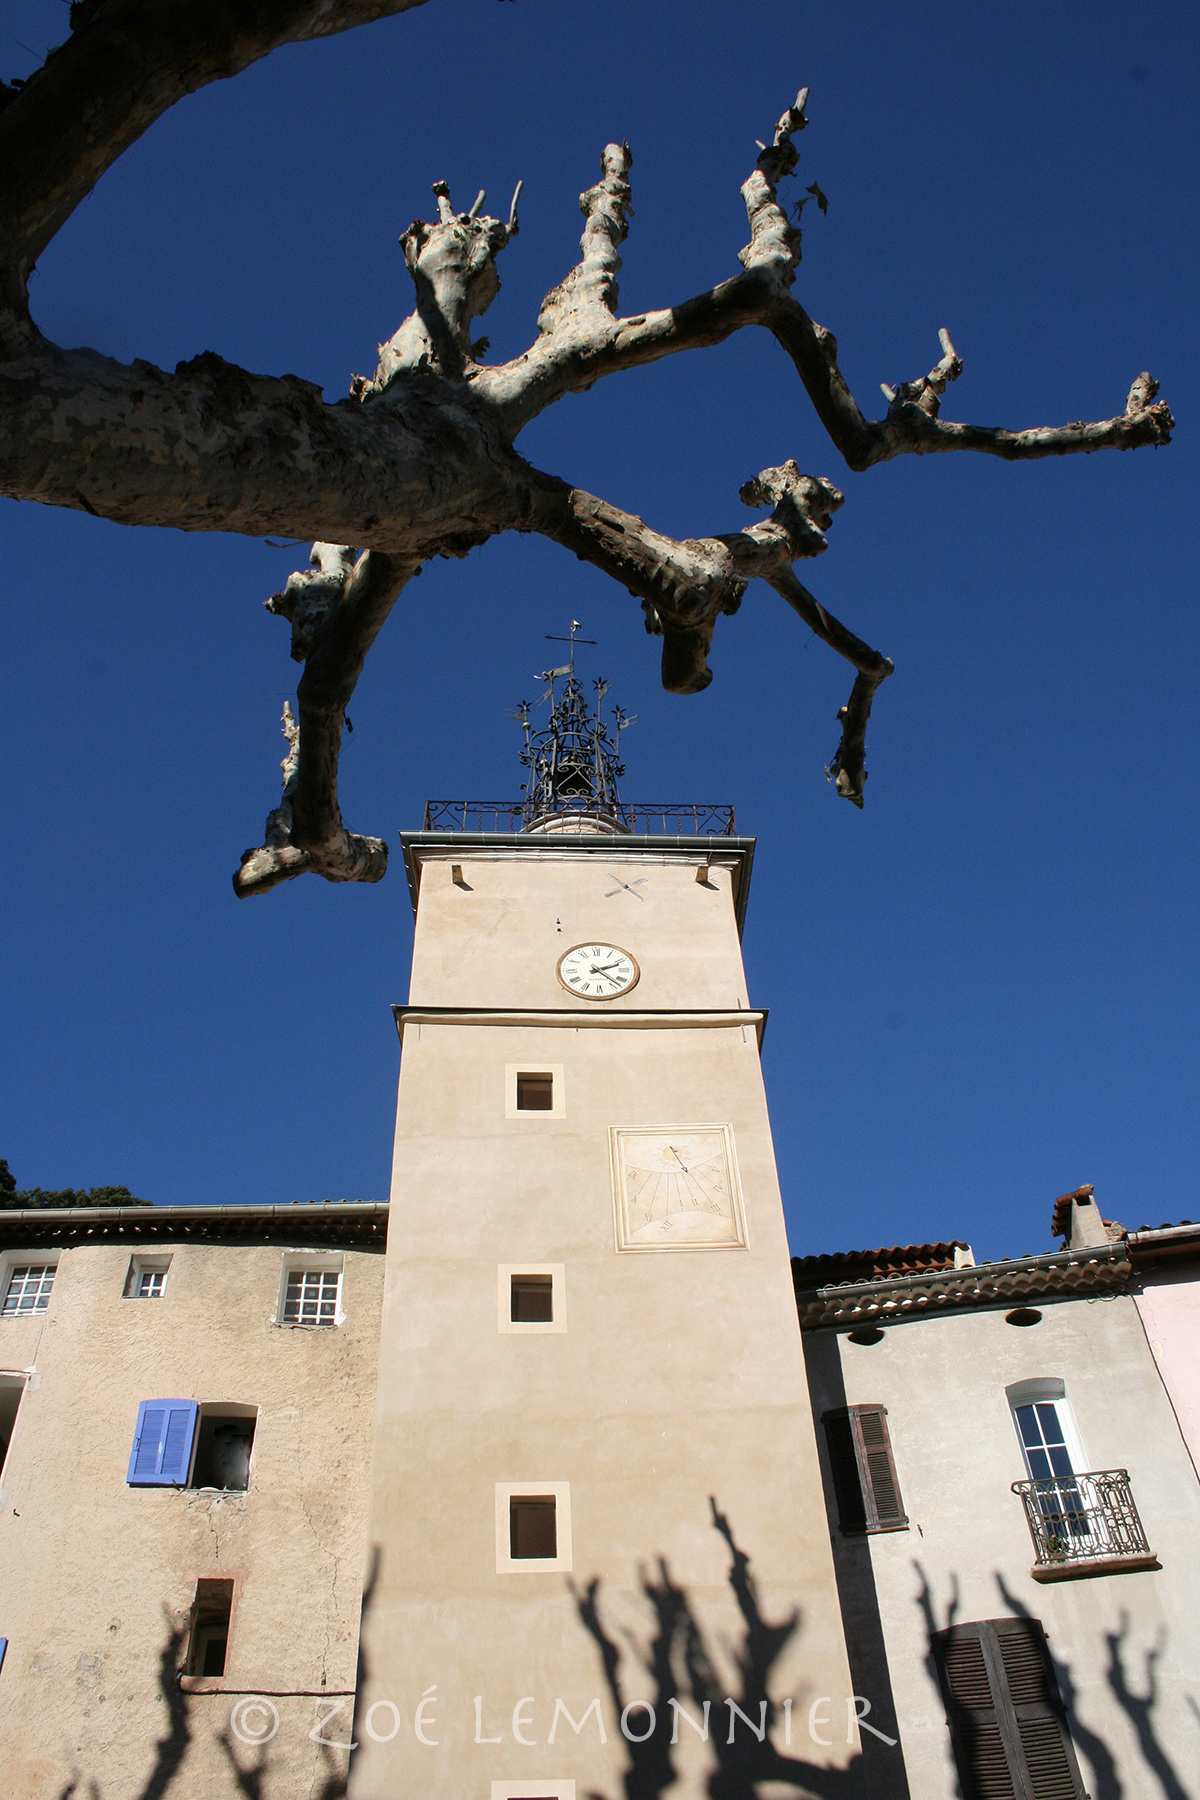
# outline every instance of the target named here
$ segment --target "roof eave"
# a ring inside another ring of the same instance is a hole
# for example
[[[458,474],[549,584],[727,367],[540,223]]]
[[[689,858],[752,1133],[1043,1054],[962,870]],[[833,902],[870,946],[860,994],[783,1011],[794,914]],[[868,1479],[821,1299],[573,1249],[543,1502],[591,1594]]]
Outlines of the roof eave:
[[[1122,1242],[870,1282],[839,1284],[797,1292],[797,1306],[802,1330],[837,1326],[884,1323],[950,1310],[990,1307],[1008,1300],[1023,1300],[1041,1296],[1118,1289],[1126,1285],[1133,1269]]]

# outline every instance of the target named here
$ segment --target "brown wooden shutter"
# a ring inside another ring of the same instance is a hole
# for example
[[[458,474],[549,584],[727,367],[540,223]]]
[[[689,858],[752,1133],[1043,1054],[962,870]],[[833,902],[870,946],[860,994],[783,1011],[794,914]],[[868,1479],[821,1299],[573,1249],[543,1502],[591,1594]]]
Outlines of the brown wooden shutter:
[[[880,1405],[860,1405],[837,1409],[823,1415],[842,1530],[848,1533],[873,1532],[907,1528],[908,1521],[903,1509],[887,1423],[887,1409]]]
[[[936,1636],[933,1643],[964,1800],[1085,1800],[1083,1787],[1042,1626],[1036,1619],[1009,1618],[954,1626]]]

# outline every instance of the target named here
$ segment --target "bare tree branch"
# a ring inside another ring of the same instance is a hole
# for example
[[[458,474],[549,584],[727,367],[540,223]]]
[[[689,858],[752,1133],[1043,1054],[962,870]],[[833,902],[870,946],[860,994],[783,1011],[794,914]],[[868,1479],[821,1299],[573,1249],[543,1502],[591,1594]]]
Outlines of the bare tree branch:
[[[506,221],[483,214],[483,192],[467,212],[455,212],[446,182],[436,182],[437,220],[415,220],[399,239],[415,292],[414,309],[381,348],[374,378],[354,377],[349,398],[328,406],[317,388],[295,377],[257,377],[206,353],[167,372],[48,345],[28,318],[25,287],[33,260],[105,169],[176,98],[241,69],[280,43],[324,35],[422,3],[418,0],[92,0],[75,34],[18,93],[0,93],[0,493],[80,509],[123,523],[310,537],[313,561],[266,604],[292,624],[292,656],[304,664],[295,717],[288,712],[284,794],[269,816],[263,846],[247,852],[233,883],[240,896],[260,893],[304,871],[335,880],[379,880],[387,863],[384,843],[346,832],[338,801],[338,762],[345,709],[371,645],[402,589],[430,555],[460,555],[501,530],[537,530],[602,569],[642,600],[649,630],[663,637],[663,684],[678,694],[703,690],[716,618],[736,611],[750,578],[765,579],[857,673],[830,773],[840,794],[862,805],[865,730],[875,692],[894,666],[831,616],[795,577],[793,562],[821,553],[840,492],[790,463],[764,471],[741,491],[748,505],[771,505],[771,516],[736,533],[673,541],[629,513],[526,464],[512,447],[520,430],[556,399],[614,373],[717,342],[752,324],[771,331],[792,361],[830,439],[854,471],[898,455],[972,449],[1012,460],[1168,442],[1173,421],[1151,375],[1138,376],[1118,417],[1017,432],[943,421],[940,400],[963,364],[944,329],[939,360],[929,374],[885,388],[887,417],[868,421],[839,372],[835,337],[811,319],[793,295],[802,237],[777,193],[799,161],[794,139],[808,125],[806,88],[782,116],[741,190],[751,234],[738,275],[680,305],[626,319],[617,317],[619,254],[632,218],[629,145],[606,145],[599,182],[579,198],[585,221],[578,263],[542,303],[538,338],[523,356],[493,368],[470,328],[499,292],[496,258],[517,233],[518,188]]]
[[[459,553],[504,526],[506,482],[498,467],[511,452],[493,422],[465,391],[427,370],[411,377],[384,404],[324,403],[320,389],[298,378],[253,375],[208,352],[166,374],[145,361],[124,365],[90,351],[64,352],[38,338],[0,367],[0,490],[13,497],[75,508],[122,523],[366,543],[385,550]]]
[[[791,138],[806,126],[807,88],[803,90],[780,120],[771,146],[761,146],[756,168],[741,189],[751,229],[751,244],[738,253],[745,273],[679,305],[627,319],[615,318],[616,283],[609,284],[603,308],[561,310],[549,304],[582,280],[590,241],[584,233],[585,260],[548,299],[539,322],[543,335],[520,359],[475,375],[479,390],[497,409],[510,439],[564,393],[588,390],[602,376],[638,367],[682,351],[712,346],[750,324],[769,328],[790,356],[824,427],[852,470],[859,472],[901,454],[972,450],[1016,461],[1109,448],[1125,449],[1169,443],[1174,421],[1166,403],[1151,404],[1159,385],[1145,372],[1133,383],[1124,412],[1108,420],[1018,431],[940,421],[939,401],[946,384],[962,374],[962,362],[942,329],[943,358],[928,376],[883,389],[890,403],[885,421],[869,421],[862,414],[837,366],[837,344],[833,334],[813,321],[790,293],[801,257],[801,235],[777,200],[777,183],[795,170],[799,155]],[[626,236],[629,189],[622,180],[618,243]],[[588,217],[607,183],[580,197]],[[609,145],[604,154],[605,171],[619,147]],[[632,162],[625,145],[622,175]]]
[[[82,22],[0,111],[0,318],[0,336],[26,322],[26,286],[35,260],[108,167],[174,102],[212,81],[233,76],[280,45],[331,35],[423,4],[425,0],[237,0],[185,0],[94,0],[76,13]]]
[[[846,629],[795,579],[792,562],[824,553],[831,516],[843,503],[843,495],[825,479],[802,475],[794,462],[763,471],[740,490],[747,505],[774,504],[770,517],[737,533],[678,542],[652,530],[639,518],[549,476],[534,474],[529,525],[620,581],[643,602],[649,632],[663,635],[662,680],[668,691],[684,694],[702,691],[712,680],[707,661],[717,617],[737,611],[750,578],[762,578],[779,591],[818,636],[859,671],[848,705],[839,712],[844,735],[829,768],[839,793],[861,807],[864,781],[864,733],[876,688],[894,669],[893,663]]]
[[[268,609],[289,619],[293,628],[293,656],[307,662],[298,692],[299,720],[285,707],[284,728],[289,744],[282,803],[268,815],[264,847],[245,851],[233,881],[238,897],[252,897],[302,873],[317,873],[332,881],[378,881],[387,870],[387,846],[382,840],[348,833],[342,821],[337,793],[338,765],[345,711],[370,648],[403,587],[419,569],[378,552],[357,553],[346,546],[316,544],[310,570],[292,574],[284,590],[267,600]]]

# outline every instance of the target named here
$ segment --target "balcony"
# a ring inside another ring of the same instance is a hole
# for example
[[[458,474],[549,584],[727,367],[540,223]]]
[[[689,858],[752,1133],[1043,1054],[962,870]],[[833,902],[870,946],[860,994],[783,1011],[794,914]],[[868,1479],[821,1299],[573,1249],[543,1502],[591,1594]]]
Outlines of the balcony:
[[[736,823],[733,806],[713,804],[617,802],[607,820],[609,829],[622,833],[673,836],[736,837]],[[423,831],[518,833],[545,822],[547,815],[537,815],[530,800],[513,802],[427,801]],[[573,812],[592,816],[597,803],[589,796],[581,796],[576,804],[559,795],[551,818],[566,818]]]
[[[1021,1497],[1035,1551],[1034,1580],[1050,1581],[1157,1568],[1161,1566],[1149,1546],[1132,1494],[1127,1470],[1117,1469],[1056,1478],[1028,1480],[1012,1484],[1012,1491]]]

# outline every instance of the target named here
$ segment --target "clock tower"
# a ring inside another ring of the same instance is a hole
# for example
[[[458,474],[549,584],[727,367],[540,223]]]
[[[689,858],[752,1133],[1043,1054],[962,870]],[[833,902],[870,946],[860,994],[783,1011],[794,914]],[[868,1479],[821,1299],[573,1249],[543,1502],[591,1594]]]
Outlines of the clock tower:
[[[719,1771],[727,1794],[793,1790],[819,1767],[821,1792],[857,1759],[858,1739],[760,1062],[765,1013],[750,1003],[739,949],[755,841],[737,835],[731,807],[629,805],[618,798],[620,710],[591,714],[573,664],[550,673],[550,723],[535,733],[525,708],[527,791],[521,803],[430,805],[423,830],[402,838],[416,922],[409,1001],[394,1008],[402,1046],[373,1471],[372,1576],[364,1602],[351,1800],[582,1800],[591,1795],[705,1796]]]

